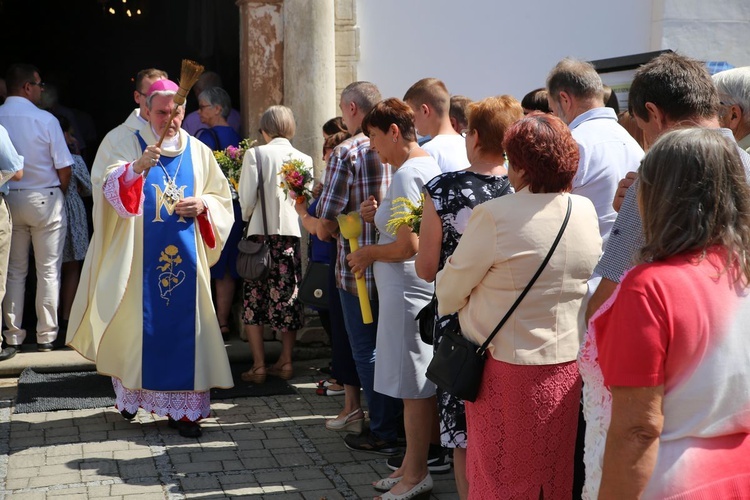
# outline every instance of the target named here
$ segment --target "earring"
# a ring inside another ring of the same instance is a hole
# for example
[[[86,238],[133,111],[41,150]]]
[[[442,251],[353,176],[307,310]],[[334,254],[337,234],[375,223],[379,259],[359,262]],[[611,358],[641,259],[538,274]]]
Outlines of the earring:
[[[396,143],[397,142],[397,138],[395,137],[393,137],[393,143]]]

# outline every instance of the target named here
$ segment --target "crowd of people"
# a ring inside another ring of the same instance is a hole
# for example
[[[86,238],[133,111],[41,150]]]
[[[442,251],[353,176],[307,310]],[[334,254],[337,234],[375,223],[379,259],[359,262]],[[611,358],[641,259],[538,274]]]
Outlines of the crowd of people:
[[[164,416],[183,437],[201,436],[200,420],[210,414],[210,388],[233,385],[224,345],[238,276],[234,264],[239,238],[268,244],[272,265],[263,280],[242,281],[242,321],[254,362],[241,380],[262,385],[268,377],[293,378],[293,347],[304,316],[298,293],[303,271],[302,228],[310,234],[309,260],[328,264],[329,300],[318,312],[332,343],[331,378],[319,381],[318,395],[345,397],[341,413],[325,422],[326,429],[343,432],[346,448],[383,455],[392,473],[372,484],[382,499],[428,498],[433,488],[432,474],[453,470],[459,498],[743,498],[750,495],[749,345],[743,330],[750,316],[750,154],[750,66],[709,75],[703,62],[668,52],[641,66],[634,75],[627,110],[620,111],[592,64],[566,57],[551,69],[544,85],[519,100],[506,94],[475,101],[451,93],[435,77],[418,80],[400,98],[383,98],[373,82],[353,82],[340,93],[340,116],[323,125],[325,175],[309,183],[311,203],[289,198],[278,180],[283,166],[293,158],[312,177],[313,159],[292,146],[296,125],[292,109],[271,105],[259,119],[262,144],[246,150],[236,191],[225,179],[212,153],[240,143],[230,99],[211,72],[195,88],[199,109],[191,118],[173,99],[179,87],[161,70],[140,71],[133,98],[139,107],[101,142],[87,183],[64,122],[37,108],[44,85],[34,66],[14,65],[7,75],[9,97],[0,112],[0,294],[3,298],[4,337],[10,357],[27,336],[21,322],[30,246],[37,266],[37,349],[52,350],[61,319],[67,322],[67,342],[113,380],[119,413],[131,420],[140,408]],[[450,330],[480,346],[512,306],[513,311],[489,343],[477,399],[465,402],[426,378],[427,368]],[[81,271],[80,235],[67,229],[81,211],[67,192],[94,193],[93,233]],[[268,326],[280,336],[283,350],[273,365],[266,364],[262,332]],[[78,287],[71,305],[58,308],[72,293],[60,293],[62,264],[70,262]],[[356,246],[341,234],[340,218],[356,212],[362,223]],[[410,204],[421,208],[420,224],[394,224],[394,214]],[[426,339],[417,318],[425,309],[434,321]]]

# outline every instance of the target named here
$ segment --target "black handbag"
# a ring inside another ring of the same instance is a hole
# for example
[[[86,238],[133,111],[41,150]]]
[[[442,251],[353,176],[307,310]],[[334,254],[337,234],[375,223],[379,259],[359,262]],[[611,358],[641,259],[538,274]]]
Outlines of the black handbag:
[[[525,288],[483,344],[478,346],[463,336],[460,331],[460,325],[452,329],[447,327],[427,369],[426,376],[440,388],[457,398],[472,402],[476,401],[482,378],[485,360],[485,352],[492,340],[521,302],[548,263],[562,236],[569,220],[573,200],[568,196],[568,203],[567,212],[561,227],[548,253],[540,266]]]
[[[321,262],[309,262],[304,276],[300,284],[298,292],[298,297],[299,301],[306,305],[320,309],[329,309],[329,264]]]
[[[435,321],[437,309],[437,298],[434,296],[417,314],[415,319],[418,321],[419,331],[422,342],[429,345],[433,345],[434,339]]]
[[[268,235],[264,196],[262,169],[262,165],[258,153],[257,148],[254,148],[259,178],[259,197],[261,208],[264,232],[264,236],[262,241],[251,240],[247,234],[247,230],[249,225],[249,220],[246,226],[243,237],[238,244],[238,252],[236,266],[237,271],[240,276],[246,280],[255,281],[265,279],[268,275],[273,265],[273,261],[268,243]]]

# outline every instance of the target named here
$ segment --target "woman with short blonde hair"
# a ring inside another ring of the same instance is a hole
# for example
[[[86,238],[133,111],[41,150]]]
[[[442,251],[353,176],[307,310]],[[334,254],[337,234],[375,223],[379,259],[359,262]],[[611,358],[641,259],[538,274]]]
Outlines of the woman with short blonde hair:
[[[252,241],[262,241],[264,237],[264,220],[259,191],[259,169],[262,169],[264,196],[265,216],[273,265],[268,276],[264,280],[243,282],[244,310],[243,319],[253,357],[253,367],[241,376],[244,381],[259,384],[265,382],[268,373],[286,380],[293,376],[292,355],[297,330],[302,327],[303,309],[297,298],[298,286],[301,280],[300,228],[297,213],[294,207],[295,200],[289,200],[280,186],[279,175],[282,165],[290,159],[301,160],[312,176],[313,163],[311,157],[294,148],[290,142],[295,130],[295,123],[292,111],[288,107],[276,105],[268,108],[261,117],[260,130],[266,144],[246,151],[239,183],[239,193],[243,219],[248,222],[246,233]],[[282,352],[275,364],[266,369],[263,342],[263,329],[266,324],[282,335]]]

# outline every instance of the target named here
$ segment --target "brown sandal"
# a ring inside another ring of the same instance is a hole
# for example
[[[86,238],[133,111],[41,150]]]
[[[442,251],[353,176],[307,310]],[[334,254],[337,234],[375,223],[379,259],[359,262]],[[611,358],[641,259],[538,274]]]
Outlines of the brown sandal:
[[[294,374],[293,371],[293,366],[291,362],[288,362],[278,367],[274,365],[266,369],[269,375],[275,376],[284,380],[288,380],[292,378]]]
[[[267,368],[264,365],[259,367],[255,367],[248,371],[242,373],[241,376],[242,381],[251,383],[256,384],[262,384],[266,381],[267,373],[257,373],[258,370]]]

